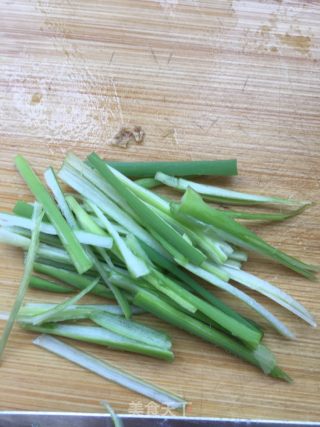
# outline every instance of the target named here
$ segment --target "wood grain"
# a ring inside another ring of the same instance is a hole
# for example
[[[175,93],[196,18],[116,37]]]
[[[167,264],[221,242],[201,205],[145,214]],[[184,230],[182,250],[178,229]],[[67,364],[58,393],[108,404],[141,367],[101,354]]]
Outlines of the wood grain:
[[[31,198],[13,165],[14,154],[21,152],[30,159],[40,174],[48,164],[58,167],[67,151],[72,150],[83,157],[93,150],[110,159],[181,159],[238,158],[240,177],[218,181],[235,189],[319,201],[320,155],[320,78],[320,4],[316,1],[198,0],[108,0],[23,0],[9,1],[1,0],[0,5],[1,19],[0,70],[0,210],[9,210],[16,199]],[[177,360],[170,364],[87,345],[78,346],[183,396],[191,403],[187,415],[320,420],[320,334],[318,329],[312,329],[263,298],[256,297],[296,331],[297,342],[286,342],[266,327],[266,341],[275,352],[280,363],[295,379],[294,385],[289,385],[264,377],[260,372],[211,346],[153,319],[151,323],[171,332]],[[68,411],[102,411],[98,401],[106,398],[119,412],[148,411],[148,400],[105,381],[31,345],[32,335],[15,327],[0,370],[0,409]],[[320,247],[319,209],[314,205],[302,215],[283,224],[266,225],[260,231],[261,235],[277,246],[310,262],[319,263]],[[312,283],[270,262],[252,256],[247,268],[276,283],[307,306],[320,319],[320,290],[318,282]],[[0,271],[1,311],[10,310],[22,271],[22,257],[18,250],[1,246],[0,251]],[[147,134],[143,145],[131,144],[126,150],[110,145],[113,135],[124,126],[141,125]],[[47,300],[50,296],[30,290],[26,300]]]

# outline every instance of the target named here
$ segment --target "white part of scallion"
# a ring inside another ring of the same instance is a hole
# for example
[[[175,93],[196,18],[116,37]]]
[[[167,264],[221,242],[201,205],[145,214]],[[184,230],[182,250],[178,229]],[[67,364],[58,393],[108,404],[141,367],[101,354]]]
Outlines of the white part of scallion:
[[[115,333],[134,340],[153,346],[170,350],[172,346],[171,340],[169,339],[168,335],[163,332],[154,329],[136,321],[125,319],[115,315],[104,312],[99,312],[95,311],[90,316],[90,320],[91,320],[98,325]]]
[[[112,239],[108,236],[103,236],[81,230],[74,230],[74,233],[81,244],[87,244],[99,247],[110,249],[112,246]],[[7,227],[15,226],[27,229],[31,231],[33,227],[32,220],[22,217],[10,214],[0,213],[0,225]],[[56,228],[52,224],[42,222],[40,226],[40,232],[51,235],[58,235]]]
[[[102,210],[104,214],[111,218],[126,229],[155,250],[165,256],[167,256],[166,252],[164,251],[159,243],[135,221],[103,193],[91,183],[83,177],[75,170],[68,165],[64,165],[59,173],[59,177],[67,184],[82,195],[82,196],[87,198]]]
[[[136,220],[136,215],[128,205],[107,181],[102,178],[100,174],[93,169],[72,153],[68,153],[66,158],[64,164],[70,166],[79,173],[87,180],[103,193],[115,203],[124,210],[132,217]]]
[[[66,202],[65,197],[61,189],[54,171],[51,167],[45,171],[44,176],[47,185],[51,190],[58,205],[67,222],[73,229],[77,229],[77,224],[75,219],[67,203]]]
[[[275,357],[271,351],[266,347],[262,344],[261,344],[254,350],[254,354],[257,359],[260,362],[259,365],[265,374],[269,374],[274,368],[276,365],[276,361]]]
[[[9,318],[9,313],[7,312],[1,312],[0,315],[0,320],[8,320]]]
[[[165,213],[170,215],[170,203],[166,201],[166,200],[155,193],[147,189],[142,187],[131,180],[121,173],[116,169],[109,165],[109,167],[113,174],[129,188],[133,192],[142,200],[160,210]]]
[[[183,399],[160,388],[144,381],[115,367],[109,363],[103,361],[61,341],[47,335],[41,335],[33,341],[34,344],[87,369],[106,379],[119,384],[129,389],[137,392],[173,409],[182,408],[187,404]]]
[[[109,412],[114,425],[114,427],[123,427],[124,425],[121,419],[115,412],[110,404],[106,401],[100,401],[101,405]]]
[[[267,281],[260,278],[250,273],[225,265],[221,267],[223,270],[229,274],[230,278],[245,286],[262,294],[269,298],[293,313],[297,316],[304,320],[309,324],[314,327],[316,327],[316,321],[312,315],[304,306],[289,295],[277,287],[273,285]]]
[[[76,295],[59,304],[40,314],[35,316],[31,320],[31,324],[38,325],[46,322],[50,322],[51,318],[53,318],[61,312],[62,312],[66,309],[80,300],[84,296],[88,293],[93,290],[93,289],[99,282],[100,277],[93,280],[90,284]]]
[[[110,222],[98,207],[93,204],[88,202],[96,215],[103,222],[105,227],[109,233],[112,237],[118,249],[122,256],[123,260],[127,266],[128,270],[133,277],[136,278],[142,277],[150,273],[150,270],[142,259],[136,256],[130,249],[127,245],[124,240],[119,234]]]
[[[242,262],[246,262],[248,260],[248,256],[246,252],[238,250],[234,250],[229,256],[230,259]]]
[[[224,266],[229,267],[240,270],[242,266],[241,262],[237,261],[233,259],[228,259],[223,265]]]
[[[202,196],[223,201],[227,203],[244,204],[273,203],[279,203],[287,205],[300,205],[307,204],[310,202],[291,200],[293,199],[286,199],[277,197],[257,195],[229,190],[210,185],[201,184],[191,181],[167,175],[159,171],[155,176],[156,180],[168,186],[181,191],[186,191],[189,187]]]
[[[71,265],[73,265],[72,261],[68,253],[68,252],[63,249],[40,243],[37,253],[37,260],[41,259],[54,261]]]
[[[64,163],[69,165],[76,170],[116,203],[127,211],[131,216],[135,217],[135,213],[131,209],[108,182],[102,178],[100,174],[93,169],[72,153],[68,153]],[[164,212],[170,214],[170,204],[162,198],[156,194],[138,185],[117,170],[109,166],[114,175],[116,176],[141,199],[149,204],[158,208]]]
[[[28,238],[20,235],[9,230],[1,226],[0,231],[0,243],[10,244],[10,245],[18,247],[25,249],[25,250],[29,248],[31,239]]]
[[[268,310],[254,299],[242,291],[238,289],[232,285],[222,280],[213,274],[205,270],[200,267],[190,264],[183,265],[186,269],[199,277],[220,288],[242,301],[268,321],[268,323],[274,327],[280,334],[289,339],[295,339],[293,332]]]

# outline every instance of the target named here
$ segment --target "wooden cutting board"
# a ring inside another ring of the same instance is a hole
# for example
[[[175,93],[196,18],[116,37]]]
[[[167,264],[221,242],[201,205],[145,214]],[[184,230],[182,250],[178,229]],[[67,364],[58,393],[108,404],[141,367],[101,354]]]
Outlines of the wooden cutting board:
[[[16,199],[30,199],[30,195],[14,168],[13,159],[17,152],[26,155],[40,175],[49,164],[58,168],[69,149],[83,157],[94,150],[109,159],[138,160],[177,160],[238,158],[239,177],[213,181],[234,189],[319,201],[320,155],[320,76],[319,71],[320,5],[318,1],[288,0],[263,2],[250,0],[138,0],[21,0],[11,1],[1,0],[0,5],[1,23],[0,64],[0,210],[10,210]],[[296,381],[290,385],[268,378],[250,366],[199,340],[155,320],[149,322],[171,332],[177,359],[171,364],[88,345],[79,346],[140,376],[185,397],[190,403],[187,416],[241,417],[320,420],[320,333],[258,295],[258,299],[296,332],[297,342],[286,342],[266,326],[266,342],[274,351],[280,364]],[[98,401],[106,398],[119,412],[164,414],[166,408],[152,407],[147,399],[101,379],[32,345],[33,335],[15,327],[0,369],[0,409],[67,411],[103,411]],[[308,262],[319,263],[320,248],[319,207],[314,205],[302,215],[282,224],[269,224],[259,228],[259,233],[271,243]],[[248,269],[273,282],[296,297],[320,319],[320,287],[271,262],[251,255]],[[0,246],[0,311],[9,311],[22,273],[22,256],[18,250]],[[126,149],[111,145],[114,137],[121,127],[141,126],[145,132],[144,144],[131,143]],[[56,301],[60,298],[30,290],[26,300]],[[249,314],[241,305],[225,298],[243,312]]]

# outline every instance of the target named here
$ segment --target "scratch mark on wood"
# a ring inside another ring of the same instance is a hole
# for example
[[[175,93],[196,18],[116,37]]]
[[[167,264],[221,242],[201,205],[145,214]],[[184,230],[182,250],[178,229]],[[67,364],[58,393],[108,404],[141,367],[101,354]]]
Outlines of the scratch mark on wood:
[[[244,92],[247,85],[248,79],[249,81],[249,76],[247,76],[247,77],[242,88],[242,92]]]
[[[175,127],[168,129],[162,136],[163,139],[165,139],[171,136],[176,144],[176,145],[180,145],[177,132]]]
[[[170,136],[172,136],[174,131],[173,131],[172,127],[171,129],[168,129],[162,136],[163,139],[165,139]]]
[[[173,131],[173,136],[174,140],[177,145],[180,145],[179,142],[176,129],[175,127]]]
[[[150,49],[153,57],[154,59],[154,60],[160,69],[160,65],[156,55],[152,47]]]
[[[212,118],[211,123],[207,129],[205,133],[205,134],[209,134],[208,133],[213,126],[219,121],[219,118],[215,119],[213,119]]]
[[[110,79],[114,92],[116,102],[118,109],[118,111],[122,125],[124,124],[124,121],[122,108],[120,98],[118,95],[116,86],[113,78],[111,77]]]
[[[111,65],[115,55],[115,54],[114,50],[111,55],[109,60],[109,64],[107,65]]]
[[[202,130],[204,130],[204,127],[199,124],[200,123],[194,122],[192,122],[196,125],[195,126]]]
[[[172,50],[169,56],[167,61],[167,65],[169,65],[173,56],[173,52]]]

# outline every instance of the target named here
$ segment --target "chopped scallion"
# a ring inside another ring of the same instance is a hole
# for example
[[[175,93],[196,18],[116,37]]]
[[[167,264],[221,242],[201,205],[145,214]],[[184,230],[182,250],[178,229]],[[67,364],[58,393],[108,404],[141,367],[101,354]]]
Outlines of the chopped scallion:
[[[69,254],[77,270],[81,273],[85,272],[92,267],[92,264],[86,253],[66,221],[57,207],[54,201],[46,189],[32,169],[26,159],[22,156],[18,155],[16,158],[16,165],[22,177],[23,177],[29,188],[39,202],[42,204],[45,211],[57,231],[62,243]]]
[[[41,347],[91,371],[104,378],[119,384],[138,393],[148,397],[162,404],[174,409],[182,408],[187,404],[184,400],[177,396],[149,383],[142,380],[116,367],[105,361],[99,360],[93,356],[48,335],[41,335],[32,342],[40,347]]]
[[[42,206],[36,203],[34,210],[33,217],[34,229],[29,247],[25,261],[25,267],[24,271],[15,300],[0,340],[0,359],[1,359],[10,334],[14,324],[16,318],[21,306],[29,284],[33,269],[33,265],[35,260],[37,248],[39,243],[39,238],[40,226],[43,214]]]

